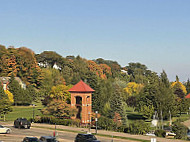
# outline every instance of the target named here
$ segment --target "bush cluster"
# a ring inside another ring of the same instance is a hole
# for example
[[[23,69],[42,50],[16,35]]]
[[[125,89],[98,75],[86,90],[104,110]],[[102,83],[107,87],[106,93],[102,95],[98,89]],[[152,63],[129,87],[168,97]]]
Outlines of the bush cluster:
[[[161,129],[157,129],[159,130],[155,130],[155,135],[159,137],[165,137],[166,135],[166,131]]]
[[[98,126],[103,129],[108,130],[122,132],[134,134],[145,134],[149,132],[151,128],[150,129],[150,125],[142,120],[138,120],[133,122],[134,123],[130,123],[128,126],[126,125],[117,126],[116,123],[115,124],[113,120],[106,117],[100,117],[98,122]]]
[[[73,120],[71,119],[60,119],[53,117],[46,116],[44,117],[37,116],[36,118],[35,116],[34,122],[37,123],[43,123],[54,124],[68,126],[75,126],[80,127],[80,120],[78,119]]]
[[[139,135],[140,133],[142,135],[148,133],[149,132],[151,128],[150,129],[150,124],[145,122],[146,121],[141,120],[138,120],[134,121],[135,122],[129,124],[129,126],[125,128],[124,132],[126,133],[137,134]]]
[[[187,134],[188,128],[179,122],[175,122],[172,127],[173,132],[176,134],[175,138],[178,139],[187,139]]]

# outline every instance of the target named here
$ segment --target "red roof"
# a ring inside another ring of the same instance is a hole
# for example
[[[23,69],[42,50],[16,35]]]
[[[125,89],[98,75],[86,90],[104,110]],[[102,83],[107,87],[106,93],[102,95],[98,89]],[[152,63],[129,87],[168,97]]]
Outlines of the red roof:
[[[190,98],[190,93],[186,96],[184,97],[188,99]]]
[[[70,89],[67,91],[72,92],[92,92],[96,91],[94,90],[89,86],[86,84],[81,80],[80,82],[79,82]]]

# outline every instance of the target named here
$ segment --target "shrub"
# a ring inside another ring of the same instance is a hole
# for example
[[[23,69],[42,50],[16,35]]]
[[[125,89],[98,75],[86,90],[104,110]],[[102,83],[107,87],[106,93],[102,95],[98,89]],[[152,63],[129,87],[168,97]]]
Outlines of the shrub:
[[[35,116],[34,122],[39,123],[45,123],[54,124],[68,126],[72,126],[70,125],[79,127],[80,125],[80,120],[76,119],[77,120],[67,119],[60,119],[53,117],[48,117],[50,116],[44,117],[37,116],[36,118]]]
[[[110,130],[115,130],[116,126],[117,125],[115,125],[113,120],[103,116],[102,115],[99,119],[98,123],[99,127],[103,128],[101,129]]]
[[[155,135],[159,137],[165,137],[166,136],[166,132],[164,130],[160,129],[159,129],[155,131]]]
[[[188,128],[179,122],[175,122],[172,127],[173,132],[176,134],[175,138],[178,139],[186,139],[187,138],[187,134]]]
[[[145,134],[150,131],[150,125],[142,120],[138,120],[134,122],[129,124],[129,127],[125,128],[124,131],[125,133],[140,134]]]

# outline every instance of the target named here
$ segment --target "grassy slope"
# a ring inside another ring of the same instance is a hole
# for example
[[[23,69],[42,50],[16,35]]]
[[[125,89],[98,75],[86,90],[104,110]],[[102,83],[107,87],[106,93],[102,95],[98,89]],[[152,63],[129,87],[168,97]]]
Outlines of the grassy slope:
[[[23,117],[29,119],[29,118],[33,118],[33,106],[13,106],[12,109],[13,107],[13,111],[6,115],[6,121],[12,121],[16,119],[16,118]],[[33,103],[37,105],[35,106],[34,111],[34,116],[39,115],[41,116],[42,115],[40,111],[43,107],[41,103]]]

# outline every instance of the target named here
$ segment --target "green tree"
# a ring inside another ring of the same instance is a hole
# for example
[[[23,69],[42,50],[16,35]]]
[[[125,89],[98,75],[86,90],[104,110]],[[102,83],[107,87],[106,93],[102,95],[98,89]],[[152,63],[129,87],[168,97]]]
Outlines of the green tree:
[[[45,51],[40,54],[38,54],[37,53],[36,58],[38,62],[38,63],[42,63],[46,65],[51,67],[52,68],[55,63],[58,65],[60,65],[61,64],[62,56],[53,51]]]
[[[8,86],[9,86],[9,91],[13,94],[14,98],[14,104],[17,105],[26,105],[31,104],[33,98],[32,97],[28,92],[28,91],[22,88],[21,87],[17,81],[13,79],[11,79],[11,80]]]
[[[52,115],[59,118],[70,118],[76,115],[77,111],[76,109],[72,108],[71,108],[70,104],[68,104],[65,102],[61,100],[53,99],[47,106],[47,107],[42,110],[43,114],[47,114]]]
[[[166,73],[163,69],[163,71],[160,76],[160,80],[165,86],[165,87],[169,88],[170,87],[170,83]]]
[[[4,122],[5,120],[5,114],[6,114],[11,111],[12,111],[11,104],[11,103],[8,98],[8,97],[5,93],[2,86],[0,84],[0,114],[3,114],[4,116]]]
[[[70,87],[69,87],[65,85],[56,85],[58,86],[53,86],[50,92],[50,98],[64,101],[68,103],[70,103],[70,95],[69,91],[68,91]]]
[[[190,80],[188,79],[185,85],[186,86],[187,94],[189,94],[190,92]]]
[[[114,87],[114,91],[112,95],[109,100],[110,106],[112,111],[111,114],[113,119],[113,117],[115,112],[119,113],[121,116],[123,112],[123,107],[122,106],[123,100],[122,95],[123,91],[120,87],[119,89],[119,86],[115,85],[116,86],[112,86]]]
[[[187,134],[188,128],[179,122],[175,122],[172,127],[172,131],[176,134],[175,138],[178,139],[186,139],[187,138]]]

